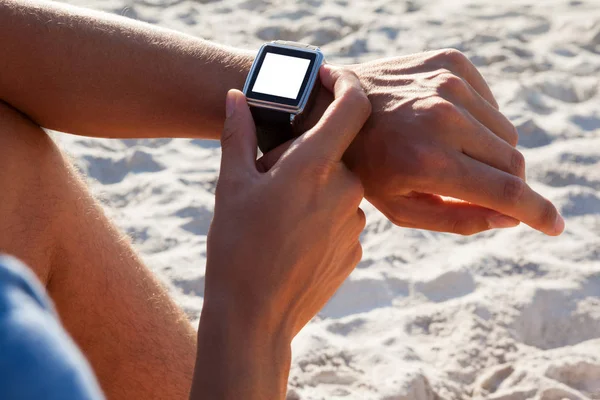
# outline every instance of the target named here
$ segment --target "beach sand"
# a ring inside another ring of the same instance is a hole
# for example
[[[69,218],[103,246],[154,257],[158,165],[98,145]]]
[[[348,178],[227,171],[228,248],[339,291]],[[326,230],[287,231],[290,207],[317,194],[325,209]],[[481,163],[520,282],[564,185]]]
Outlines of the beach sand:
[[[165,0],[72,0],[68,2],[120,14],[230,45],[255,49],[266,40],[281,39],[309,42],[321,46],[331,62],[349,63],[452,46],[466,53],[488,80],[504,113],[515,123],[521,133],[520,147],[528,163],[528,182],[558,206],[566,219],[566,232],[558,238],[548,237],[525,226],[466,237],[395,227],[365,201],[368,224],[361,238],[365,250],[362,262],[316,319],[303,330],[293,343],[293,363],[289,383],[288,399],[544,399],[600,399],[600,1],[332,0],[282,1],[253,0],[199,1]],[[220,153],[218,143],[198,140],[100,140],[57,134],[57,139],[89,180],[90,186],[119,226],[131,237],[146,263],[163,281],[176,300],[196,325],[203,301],[206,235],[211,220]]]

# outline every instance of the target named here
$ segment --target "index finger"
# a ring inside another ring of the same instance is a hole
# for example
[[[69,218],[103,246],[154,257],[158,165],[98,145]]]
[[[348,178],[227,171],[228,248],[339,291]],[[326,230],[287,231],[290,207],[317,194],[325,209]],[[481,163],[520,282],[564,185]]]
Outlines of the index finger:
[[[488,208],[492,209],[521,221],[535,229],[553,236],[559,235],[564,229],[564,221],[553,204],[536,192],[520,178],[494,168],[465,156],[460,155],[456,163],[447,169],[444,177],[440,180],[439,185],[440,194],[457,198]]]
[[[314,127],[304,134],[304,138],[298,145],[298,153],[308,154],[312,157],[321,157],[337,161],[341,161],[343,155],[371,114],[371,104],[359,81],[358,77],[351,71],[340,68],[324,65],[319,72],[323,86],[334,93],[334,100],[329,106],[318,123]]]

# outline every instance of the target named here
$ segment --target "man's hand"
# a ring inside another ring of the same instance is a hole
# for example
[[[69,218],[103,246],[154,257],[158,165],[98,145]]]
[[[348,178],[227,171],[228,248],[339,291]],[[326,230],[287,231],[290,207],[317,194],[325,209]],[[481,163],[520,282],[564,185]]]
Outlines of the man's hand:
[[[518,139],[516,128],[498,111],[498,106],[489,88],[474,66],[457,50],[444,50],[360,64],[352,67],[359,77],[371,101],[373,109],[372,116],[349,150],[345,159],[351,169],[359,174],[366,190],[366,198],[396,224],[402,226],[470,235],[487,229],[515,226],[520,221],[549,235],[558,235],[564,230],[564,222],[554,206],[525,183],[525,162],[522,154],[515,149]]]
[[[0,76],[0,99],[17,109],[41,126],[82,135],[122,138],[147,137],[191,137],[218,138],[223,122],[223,106],[219,101],[230,87],[242,87],[252,61],[252,55],[135,21],[76,8],[55,2],[0,0],[0,58],[7,59]],[[524,157],[513,148],[518,138],[515,129],[497,110],[497,105],[488,87],[473,65],[459,51],[447,50],[371,62],[350,67],[358,76],[372,103],[374,113],[343,159],[362,179],[368,199],[397,225],[440,231],[470,234],[496,227],[512,226],[521,221],[548,234],[557,235],[564,229],[564,223],[553,206],[524,183]],[[332,99],[324,89],[320,103],[311,119],[315,122]],[[275,151],[260,162],[262,166],[272,165],[283,151]],[[464,200],[459,202],[438,195]]]
[[[246,100],[240,91],[230,91],[227,100],[228,115],[222,137],[222,164],[216,193],[215,214],[208,238],[208,244],[205,300],[199,329],[198,356],[192,398],[222,398],[273,399],[284,398],[290,361],[290,342],[302,327],[321,309],[358,263],[362,255],[359,235],[365,225],[365,216],[359,206],[364,194],[360,181],[342,162],[342,157],[370,114],[370,104],[356,76],[350,71],[325,67],[320,72],[324,86],[334,93],[335,99],[316,126],[297,139],[267,172],[256,161],[256,141],[254,125]]]
[[[525,183],[525,163],[523,155],[515,148],[519,137],[516,129],[498,110],[498,106],[484,79],[466,57],[456,50],[443,50],[353,65],[348,67],[357,74],[372,103],[372,115],[344,157],[346,164],[361,177],[367,199],[397,225],[401,226],[468,235],[494,228],[514,227],[521,221],[549,235],[558,235],[564,230],[564,222],[554,206]],[[329,94],[323,89],[315,107],[300,130],[310,127],[331,101]],[[266,167],[274,163],[289,144],[285,144],[265,155],[259,162]]]

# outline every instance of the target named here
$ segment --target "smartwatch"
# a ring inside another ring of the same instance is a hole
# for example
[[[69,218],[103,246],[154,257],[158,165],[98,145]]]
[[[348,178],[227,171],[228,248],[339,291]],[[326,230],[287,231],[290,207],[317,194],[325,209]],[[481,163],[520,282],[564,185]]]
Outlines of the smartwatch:
[[[247,78],[243,90],[252,113],[256,128],[258,147],[264,153],[297,136],[294,127],[312,106],[320,86],[319,77],[319,69],[324,61],[324,56],[318,47],[300,43],[285,41],[274,41],[265,44],[261,47],[254,61]]]

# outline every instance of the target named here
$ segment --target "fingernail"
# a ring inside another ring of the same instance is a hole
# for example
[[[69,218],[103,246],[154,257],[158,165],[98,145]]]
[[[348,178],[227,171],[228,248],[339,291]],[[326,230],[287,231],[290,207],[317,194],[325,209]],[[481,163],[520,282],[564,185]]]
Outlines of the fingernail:
[[[226,118],[229,118],[234,114],[236,106],[236,97],[232,91],[227,92],[226,103]]]
[[[519,225],[520,221],[511,217],[502,214],[498,214],[488,218],[488,224],[491,229],[495,229],[510,228]]]
[[[557,215],[554,226],[554,233],[557,235],[561,234],[564,231],[565,227],[565,222],[561,215],[559,214],[557,214]]]

